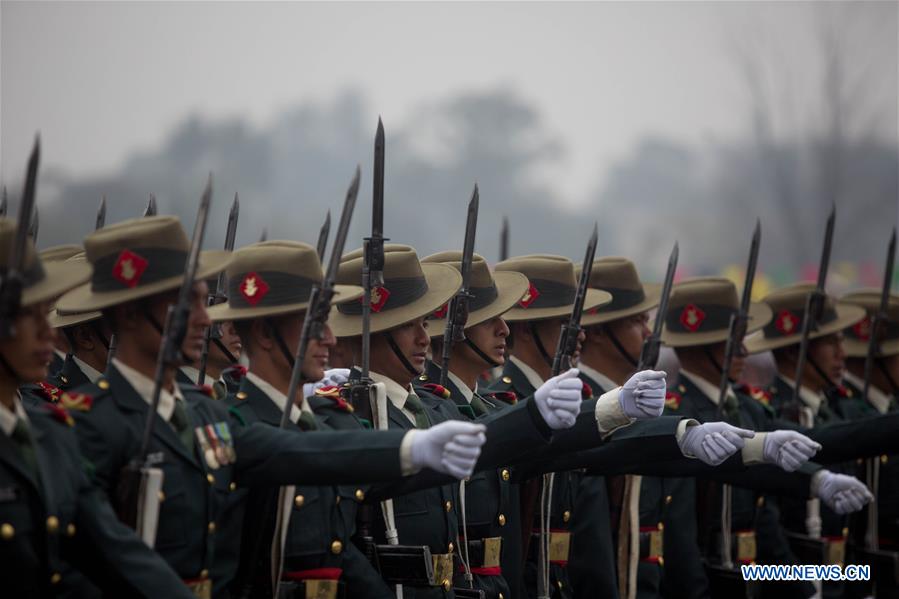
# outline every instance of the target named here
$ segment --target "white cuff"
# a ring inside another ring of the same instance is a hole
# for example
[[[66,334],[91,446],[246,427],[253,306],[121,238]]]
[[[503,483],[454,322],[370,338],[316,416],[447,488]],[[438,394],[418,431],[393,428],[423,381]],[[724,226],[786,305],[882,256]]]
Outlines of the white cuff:
[[[810,498],[817,498],[818,496],[819,487],[821,483],[825,473],[830,472],[825,469],[821,469],[814,473],[811,478],[810,487]]]
[[[619,387],[600,396],[596,403],[595,412],[595,418],[597,422],[599,431],[602,436],[607,436],[619,428],[631,424],[634,420],[626,415],[620,406],[619,399],[620,387]]]
[[[690,418],[683,418],[678,424],[676,431],[676,440],[684,456],[695,460],[696,456],[688,453],[683,447],[682,440],[688,427],[697,426],[700,424],[697,420]]]
[[[415,467],[413,464],[412,455],[412,443],[414,436],[420,431],[414,430],[409,430],[404,436],[401,442],[400,449],[400,461],[401,475],[406,476],[417,473],[420,469]]]
[[[741,451],[744,464],[748,465],[765,463],[764,452],[764,444],[767,433],[763,432],[756,432],[755,436],[744,440],[744,446]]]

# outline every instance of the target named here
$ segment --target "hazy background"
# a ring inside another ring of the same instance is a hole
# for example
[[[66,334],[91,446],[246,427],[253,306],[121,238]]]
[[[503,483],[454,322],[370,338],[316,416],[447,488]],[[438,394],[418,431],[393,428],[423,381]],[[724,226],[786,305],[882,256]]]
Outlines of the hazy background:
[[[502,217],[510,218],[512,254],[550,252],[580,259],[593,219],[600,223],[599,255],[620,254],[634,258],[646,278],[661,276],[672,242],[681,241],[681,275],[723,273],[738,278],[756,217],[763,222],[763,245],[757,293],[815,273],[827,209],[834,201],[838,212],[832,286],[879,285],[887,237],[897,221],[899,194],[897,47],[899,15],[896,2],[429,3],[27,3],[0,2],[0,179],[9,189],[13,215],[35,131],[41,131],[43,159],[38,191],[41,247],[80,240],[93,226],[98,200],[107,195],[108,223],[139,214],[153,192],[163,213],[178,213],[191,225],[207,172],[214,172],[214,204],[206,245],[221,245],[231,198],[241,193],[238,245],[255,241],[261,233],[314,243],[327,209],[337,212],[356,163],[362,164],[363,186],[347,250],[359,246],[370,221],[372,141],[379,114],[387,132],[385,235],[427,253],[461,246],[467,199],[476,180],[482,193],[477,251],[495,262]]]

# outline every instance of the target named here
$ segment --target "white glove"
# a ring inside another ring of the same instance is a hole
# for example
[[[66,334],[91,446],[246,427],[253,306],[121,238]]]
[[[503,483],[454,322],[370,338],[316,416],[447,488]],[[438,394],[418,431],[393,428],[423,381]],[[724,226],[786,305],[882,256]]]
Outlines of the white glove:
[[[622,386],[619,395],[619,403],[622,410],[628,417],[638,419],[656,418],[662,414],[665,405],[666,389],[666,372],[660,371],[645,370],[636,373]]]
[[[325,371],[323,379],[314,383],[305,383],[303,386],[303,397],[311,397],[317,389],[328,386],[339,386],[345,383],[349,378],[350,370],[345,368],[334,368]]]
[[[688,426],[685,433],[678,442],[682,452],[685,456],[697,458],[708,465],[717,466],[744,447],[744,439],[754,437],[754,431],[734,427],[724,422],[709,422],[700,425]]]
[[[411,458],[412,466],[417,469],[427,467],[439,472],[461,479],[471,475],[486,438],[484,425],[461,421],[447,421],[423,430],[417,430],[411,442]]]
[[[798,469],[810,459],[823,446],[798,432],[791,430],[778,430],[766,433],[763,445],[763,457],[766,463],[775,464],[785,471],[792,472]]]
[[[534,398],[539,412],[549,427],[553,430],[559,430],[573,426],[580,411],[582,401],[583,381],[578,378],[579,370],[572,368],[567,371],[548,380],[535,391]]]
[[[824,470],[817,488],[816,495],[829,507],[838,514],[846,514],[860,510],[868,503],[875,498],[863,483],[854,477]]]

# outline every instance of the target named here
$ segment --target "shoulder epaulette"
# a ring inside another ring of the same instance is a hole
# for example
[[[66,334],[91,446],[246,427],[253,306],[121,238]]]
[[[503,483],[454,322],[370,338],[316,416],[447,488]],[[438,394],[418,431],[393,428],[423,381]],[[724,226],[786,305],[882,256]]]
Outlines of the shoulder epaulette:
[[[56,420],[69,426],[74,426],[74,421],[73,419],[66,409],[55,403],[47,403],[44,407],[54,420]]]
[[[592,399],[593,395],[592,387],[585,381],[583,381],[582,394],[582,399],[587,400]]]
[[[214,391],[212,386],[204,384],[202,385],[195,385],[196,390],[205,395],[211,398],[214,398]]]
[[[333,386],[324,386],[315,390],[314,394],[318,397],[324,397],[332,400],[338,409],[348,412],[353,412],[354,408],[343,398],[340,392],[340,387],[331,385]]]
[[[62,394],[62,390],[55,386],[47,382],[38,382],[37,387],[41,393],[45,398],[54,403],[58,402],[61,394]]]
[[[421,386],[430,393],[438,397],[443,397],[441,398],[447,399],[451,397],[451,393],[450,390],[443,386],[435,383],[427,383]]]
[[[513,404],[517,403],[518,399],[517,394],[513,391],[493,391],[484,393],[485,397],[490,397],[509,404]]]
[[[242,380],[248,371],[247,367],[240,364],[235,364],[224,369],[222,373],[223,376],[229,376],[233,378],[238,381]]]
[[[66,409],[85,412],[90,411],[92,407],[93,397],[85,393],[69,392],[63,392],[59,398],[59,404]]]
[[[681,404],[682,398],[681,394],[677,392],[668,390],[666,393],[665,402],[665,407],[671,410],[677,410]]]

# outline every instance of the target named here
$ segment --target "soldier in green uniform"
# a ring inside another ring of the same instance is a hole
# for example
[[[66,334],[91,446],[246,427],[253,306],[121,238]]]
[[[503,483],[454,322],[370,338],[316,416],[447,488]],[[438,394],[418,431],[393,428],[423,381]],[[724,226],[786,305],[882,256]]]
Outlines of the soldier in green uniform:
[[[0,533],[0,569],[5,597],[52,597],[72,593],[87,597],[100,592],[84,580],[84,575],[111,596],[148,597],[191,597],[176,574],[128,528],[119,523],[106,501],[90,483],[85,473],[69,413],[50,402],[31,406],[20,401],[16,389],[20,384],[45,379],[54,335],[46,317],[53,299],[88,278],[89,267],[62,267],[60,263],[43,265],[30,243],[26,246],[22,294],[19,306],[11,308],[13,335],[0,341]],[[9,220],[0,218],[0,264],[8,270],[15,228]]]
[[[72,244],[65,244],[50,247],[39,252],[39,256],[44,264],[64,261],[84,251],[80,245]],[[68,354],[72,351],[67,338],[58,335],[54,337],[54,353],[48,371],[48,377],[53,375],[61,369]]]
[[[199,382],[199,369],[193,365],[184,365],[179,370],[186,380],[196,384],[208,386],[214,399],[224,399],[230,393],[236,393],[239,387],[239,380],[245,373],[238,361],[242,351],[242,341],[233,323],[229,321],[216,323],[219,329],[220,337],[209,342],[204,381]]]
[[[263,424],[234,425],[225,406],[192,388],[175,385],[173,370],[165,375],[147,458],[162,469],[164,476],[155,548],[199,596],[223,593],[235,572],[216,561],[216,547],[232,540],[216,538],[222,506],[239,487],[308,483],[318,484],[355,483],[393,480],[426,466],[444,470],[444,455],[454,438],[470,445],[472,466],[482,439],[479,427],[440,440],[391,432],[349,434],[320,432],[299,435]],[[118,352],[104,375],[97,383],[63,395],[61,401],[75,410],[80,447],[93,468],[97,484],[108,496],[117,497],[122,468],[135,458],[148,414],[164,317],[182,282],[189,242],[177,218],[160,216],[134,219],[103,228],[85,237],[86,256],[94,268],[91,282],[64,295],[56,305],[61,312],[102,311],[118,338]],[[189,319],[182,351],[188,361],[195,361],[201,352],[205,329],[210,325],[206,309],[208,290],[205,280],[226,268],[230,258],[229,252],[210,251],[203,253],[192,290]]]

